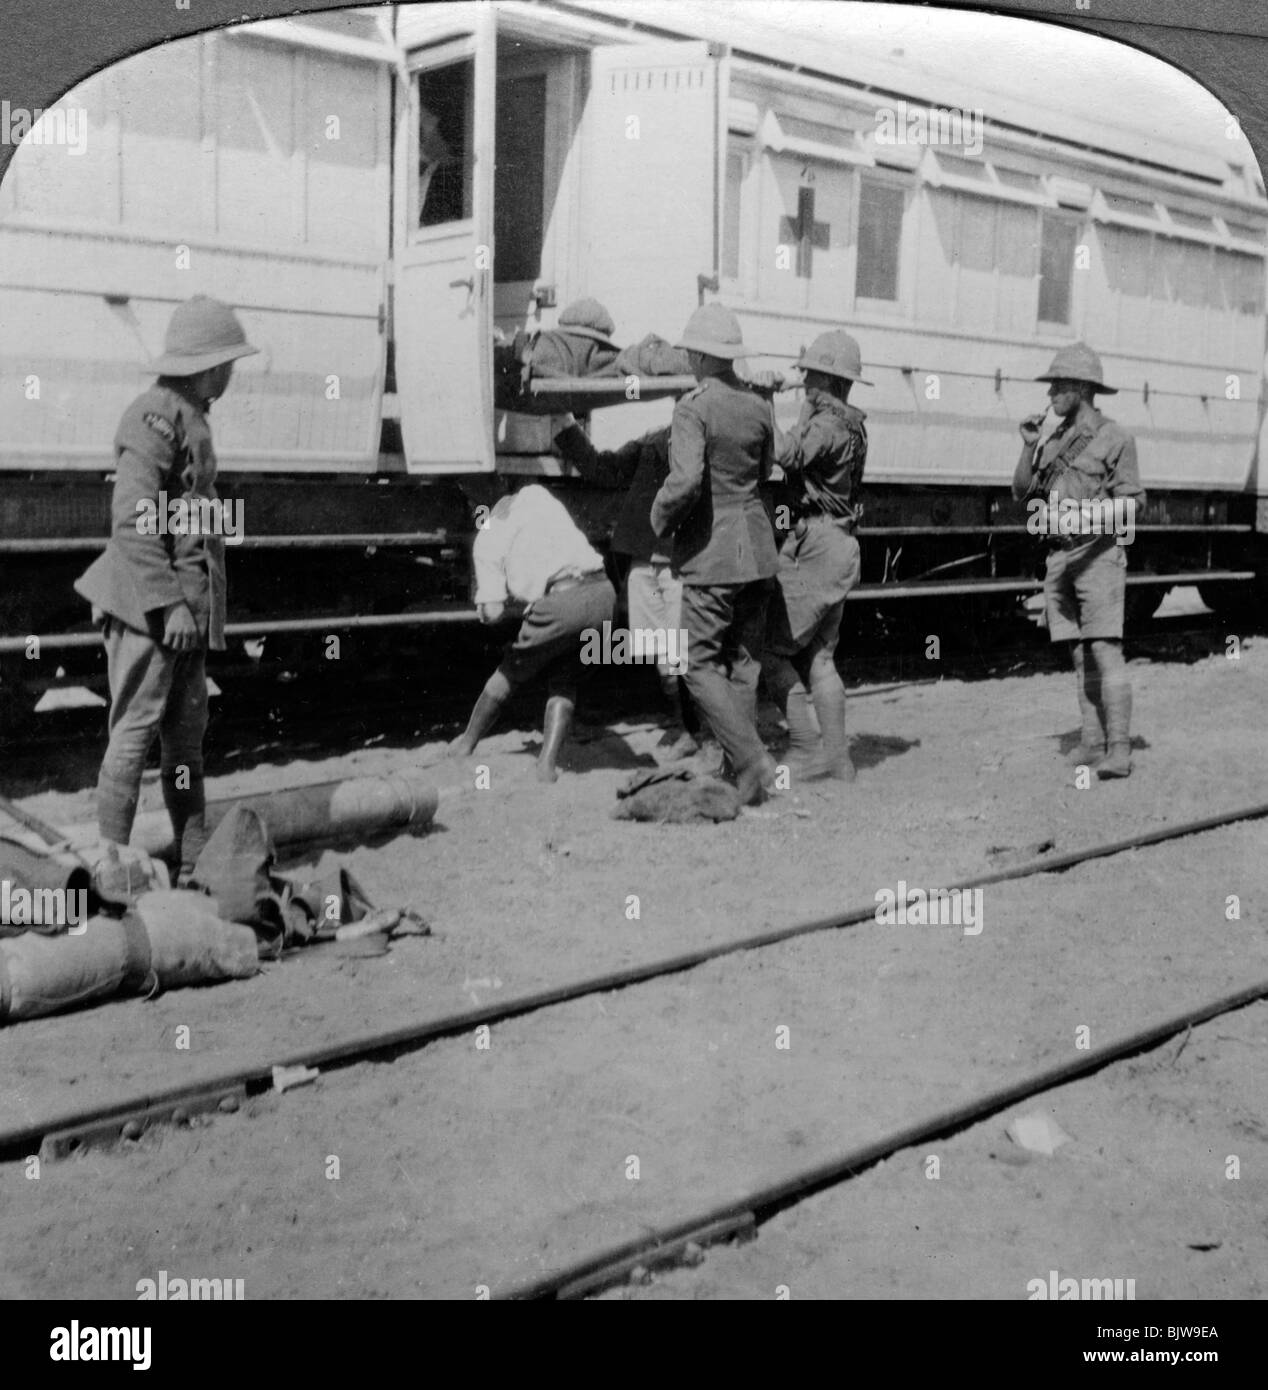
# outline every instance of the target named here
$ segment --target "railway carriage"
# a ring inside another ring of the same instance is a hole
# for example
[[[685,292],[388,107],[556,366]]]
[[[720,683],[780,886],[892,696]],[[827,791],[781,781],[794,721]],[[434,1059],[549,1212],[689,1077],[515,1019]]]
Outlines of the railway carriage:
[[[595,442],[608,447],[668,418],[681,378],[531,382],[532,410],[495,408],[494,339],[553,325],[566,303],[588,294],[611,309],[621,341],[676,333],[695,304],[717,297],[737,311],[757,367],[785,366],[822,327],[846,325],[860,338],[873,389],[857,393],[870,421],[861,599],[995,592],[1009,600],[1036,587],[1037,550],[1009,493],[1019,422],[1042,396],[1033,379],[1060,343],[1085,336],[1120,389],[1109,412],[1136,435],[1150,501],[1131,551],[1135,605],[1151,609],[1173,582],[1198,582],[1211,602],[1237,601],[1262,565],[1268,485],[1260,473],[1268,200],[1244,143],[1104,122],[893,58],[869,58],[733,18],[711,27],[694,7],[668,10],[508,0],[504,3],[381,7],[245,25],[167,44],[99,72],[44,115],[0,182],[0,664],[4,688],[39,689],[30,638],[71,672],[100,660],[71,581],[105,540],[110,438],[177,301],[205,292],[233,302],[261,355],[244,361],[213,418],[224,493],[242,501],[246,533],[229,557],[234,640],[465,621],[471,510],[519,474],[542,476],[601,537],[613,499],[582,484],[549,448],[564,407],[584,414]],[[65,139],[79,112],[86,121],[82,150]]]

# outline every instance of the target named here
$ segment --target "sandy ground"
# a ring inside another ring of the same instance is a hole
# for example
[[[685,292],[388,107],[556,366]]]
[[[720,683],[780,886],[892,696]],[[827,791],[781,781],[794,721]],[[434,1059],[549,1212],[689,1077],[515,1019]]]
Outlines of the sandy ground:
[[[245,1279],[247,1296],[475,1296],[718,1203],[1074,1055],[1084,1027],[1094,1048],[1268,975],[1263,821],[984,891],[982,931],[869,923],[710,963],[670,979],[574,1003],[494,1027],[487,1048],[460,1036],[386,1063],[352,1067],[193,1130],[156,1132],[128,1149],[44,1165],[36,1181],[17,1163],[0,1168],[0,1295],[133,1298],[137,1280],[168,1273]],[[443,795],[434,830],[344,856],[377,902],[416,906],[436,930],[368,960],[322,951],[268,965],[255,980],[126,1001],[0,1030],[0,1128],[457,1009],[858,905],[899,884],[932,887],[1042,851],[1059,852],[1264,800],[1268,642],[1248,639],[1238,658],[1134,661],[1136,769],[1130,781],[1079,787],[1060,756],[1076,739],[1071,677],[1046,671],[978,681],[929,679],[854,691],[849,718],[860,775],[853,787],[815,784],[721,827],[650,827],[611,821],[616,788],[631,768],[655,761],[657,730],[643,722],[582,728],[554,788],[534,781],[532,723],[517,719],[465,767],[442,762],[438,730],[312,760],[264,761],[214,779],[212,794],[432,765]],[[1050,1158],[1023,1158],[1001,1133],[1008,1114],[882,1165],[773,1219],[755,1241],[625,1294],[679,1297],[869,1296],[1026,1298],[1026,1280],[1049,1272],[1135,1278],[1138,1297],[1263,1297],[1268,1255],[1262,1074],[1268,1043],[1262,1004],[1198,1029],[1179,1055],[1175,1043],[1042,1098],[1073,1140]],[[56,770],[5,782],[31,810],[64,823],[91,817],[92,750],[71,750]],[[941,1156],[940,1179],[925,1176],[928,1152]],[[489,789],[476,789],[475,763],[489,767]]]

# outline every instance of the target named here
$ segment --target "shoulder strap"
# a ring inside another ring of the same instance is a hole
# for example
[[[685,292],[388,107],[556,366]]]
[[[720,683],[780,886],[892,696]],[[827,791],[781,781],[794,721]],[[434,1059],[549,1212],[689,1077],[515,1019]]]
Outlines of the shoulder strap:
[[[1053,484],[1066,472],[1091,443],[1095,433],[1084,426],[1067,434],[1060,449],[1048,462],[1035,472],[1030,495],[1041,495],[1048,492]]]

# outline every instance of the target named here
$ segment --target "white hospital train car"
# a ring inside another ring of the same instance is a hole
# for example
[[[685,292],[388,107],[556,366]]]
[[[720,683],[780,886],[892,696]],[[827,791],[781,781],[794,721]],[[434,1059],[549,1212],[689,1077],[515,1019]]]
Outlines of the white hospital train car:
[[[0,655],[11,686],[33,633],[68,663],[94,643],[70,583],[106,535],[111,436],[176,303],[199,291],[233,302],[261,355],[245,360],[212,417],[225,492],[244,501],[247,537],[229,558],[236,635],[450,619],[463,612],[471,507],[511,472],[547,476],[597,532],[612,501],[572,480],[549,448],[557,417],[494,410],[493,333],[551,325],[569,300],[591,294],[611,309],[621,341],[676,334],[697,302],[717,298],[736,309],[759,366],[783,366],[819,330],[844,324],[860,339],[873,389],[857,393],[870,421],[861,598],[972,591],[1015,594],[1033,586],[1037,553],[1008,494],[1020,419],[1043,400],[1032,379],[1060,343],[1088,338],[1120,390],[1110,412],[1136,435],[1150,504],[1131,554],[1136,605],[1150,606],[1183,576],[1218,602],[1241,595],[1268,525],[1268,483],[1258,472],[1265,337],[1264,268],[1268,206],[1258,171],[1235,143],[1090,120],[904,62],[852,59],[850,48],[729,22],[724,32],[648,26],[634,6],[507,3],[397,6],[250,24],[168,44],[112,66],[69,93],[40,128],[53,134],[58,109],[87,112],[84,149],[27,138],[0,184]],[[588,406],[595,441],[612,445],[668,417],[675,381],[642,380],[634,404],[626,382],[569,385],[568,403]],[[951,119],[983,112],[980,143]],[[912,111],[931,113],[936,141],[923,138]]]

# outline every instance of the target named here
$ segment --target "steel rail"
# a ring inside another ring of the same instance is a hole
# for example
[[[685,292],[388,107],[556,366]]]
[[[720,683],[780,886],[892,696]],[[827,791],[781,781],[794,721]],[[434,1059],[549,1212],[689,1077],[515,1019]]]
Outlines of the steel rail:
[[[0,1131],[0,1160],[22,1158],[48,1138],[83,1129],[118,1138],[125,1124],[140,1117],[155,1118],[204,1098],[238,1091],[259,1092],[271,1086],[274,1068],[302,1067],[333,1070],[385,1055],[414,1051],[440,1039],[464,1034],[481,1025],[492,1025],[595,994],[614,991],[683,972],[715,959],[874,919],[875,901],[831,916],[800,922],[511,998],[495,1004],[343,1040],[209,1076],[196,1081],[48,1117]],[[1053,856],[1039,856],[1008,867],[960,880],[941,891],[958,892],[1071,868],[1079,864],[1268,815],[1268,802]]]
[[[243,536],[233,544],[233,549],[278,549],[419,548],[460,544],[463,538],[436,532],[378,532],[370,533],[255,534]],[[107,546],[107,537],[70,537],[62,539],[0,539],[0,555],[30,555],[101,551]]]
[[[308,618],[249,621],[226,624],[225,637],[238,637],[307,632],[335,632],[353,630],[479,622],[478,612],[473,608],[457,607],[445,609],[378,615],[332,615]],[[37,635],[41,651],[101,647],[102,639],[98,632]],[[32,637],[0,637],[0,655],[24,654]]]
[[[466,537],[439,532],[369,532],[361,533],[260,534],[244,535],[232,545],[234,549],[341,549],[422,548],[460,545]],[[861,526],[856,534],[861,537],[876,536],[934,538],[950,536],[991,534],[1012,535],[1031,534],[1024,523],[993,524],[986,522],[977,525],[921,526]],[[0,539],[0,555],[36,555],[103,551],[108,541],[105,536],[26,539]],[[1135,525],[1136,533],[1181,534],[1251,534],[1255,528],[1247,523],[1191,523],[1179,524],[1144,523]]]
[[[1268,997],[1267,979],[1091,1050],[1074,1060],[1048,1066],[1016,1082],[991,1090],[965,1103],[929,1116],[818,1164],[797,1171],[740,1197],[697,1212],[689,1217],[492,1295],[499,1300],[574,1299],[589,1296],[624,1279],[634,1268],[678,1263],[688,1243],[701,1247],[736,1236],[749,1237],[759,1224],[820,1191],[842,1184],[903,1149],[944,1138],[1051,1089],[1093,1073],[1114,1062],[1155,1047],[1184,1030]]]

